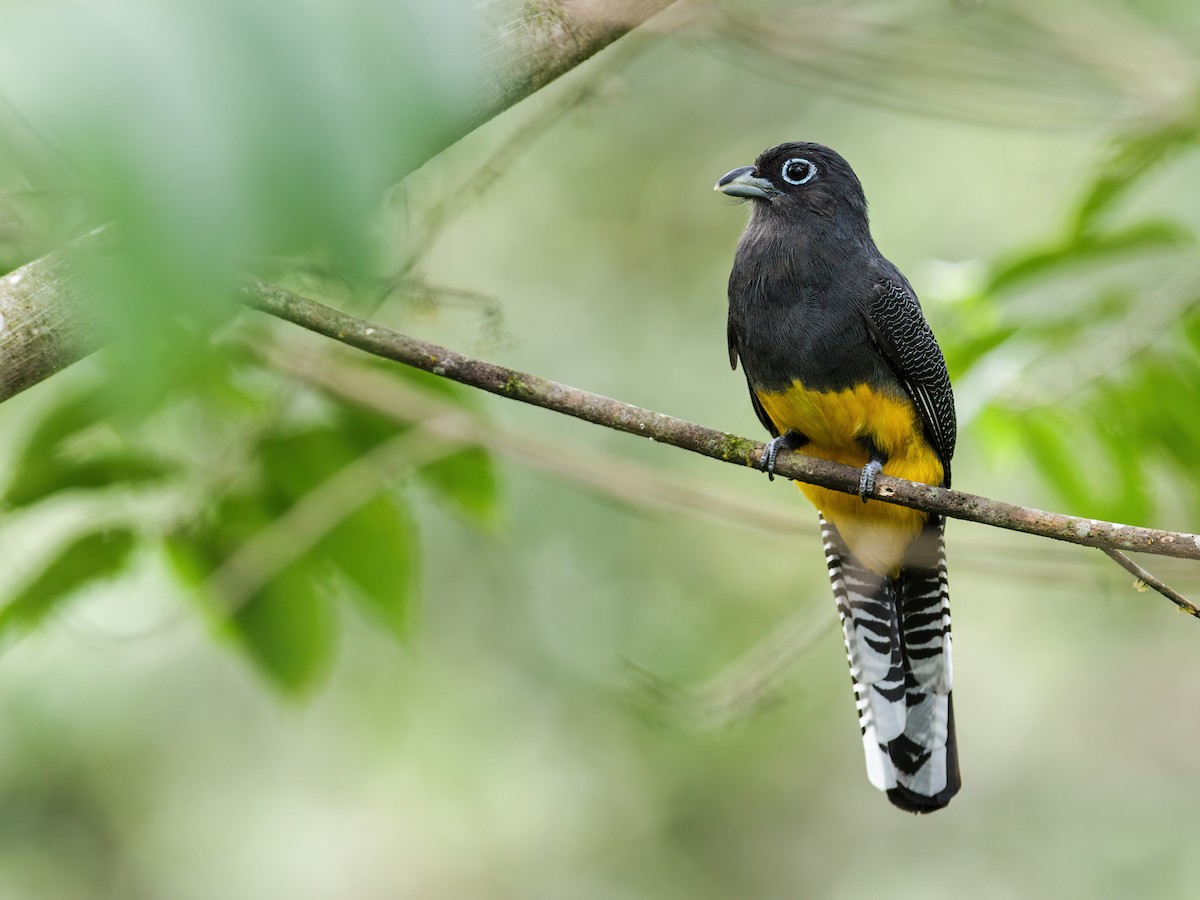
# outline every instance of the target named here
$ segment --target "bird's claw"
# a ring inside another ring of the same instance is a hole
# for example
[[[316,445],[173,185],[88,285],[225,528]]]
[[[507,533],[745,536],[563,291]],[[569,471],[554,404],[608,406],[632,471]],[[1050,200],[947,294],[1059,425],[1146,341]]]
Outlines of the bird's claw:
[[[883,462],[880,458],[873,456],[862,469],[858,493],[863,503],[867,502],[869,496],[874,492],[876,479],[883,469]]]
[[[766,444],[761,457],[760,466],[768,475],[769,480],[774,480],[776,460],[780,450],[794,450],[803,443],[804,439],[795,432],[789,431],[775,437]]]

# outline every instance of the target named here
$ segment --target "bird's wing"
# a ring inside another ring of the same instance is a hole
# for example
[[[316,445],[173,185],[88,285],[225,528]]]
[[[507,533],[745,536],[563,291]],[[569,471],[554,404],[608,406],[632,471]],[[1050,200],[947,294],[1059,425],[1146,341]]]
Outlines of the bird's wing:
[[[956,420],[952,391],[944,357],[924,317],[915,295],[902,276],[883,278],[876,283],[874,295],[865,312],[865,318],[868,329],[918,409],[927,434],[943,463],[946,486],[950,484],[950,461],[956,444]]]
[[[781,432],[767,414],[747,376],[747,384],[752,405],[757,417],[761,423],[773,437],[777,437]],[[727,337],[729,356],[731,367],[736,370],[739,356],[739,336],[732,315],[728,320],[727,327]]]

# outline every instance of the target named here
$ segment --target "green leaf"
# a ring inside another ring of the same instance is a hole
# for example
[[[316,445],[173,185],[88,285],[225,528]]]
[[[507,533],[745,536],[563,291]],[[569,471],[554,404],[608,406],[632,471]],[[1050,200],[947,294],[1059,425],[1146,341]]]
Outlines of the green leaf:
[[[411,604],[419,560],[417,528],[394,495],[376,497],[337,525],[321,540],[316,549],[336,567],[351,584],[350,597],[375,621],[400,640],[408,638]]]
[[[260,465],[265,489],[276,495],[279,500],[287,505],[305,496],[315,487],[361,457],[371,446],[358,447],[337,427],[320,426],[287,433],[276,433],[260,443]]]
[[[203,593],[198,595],[218,630],[231,635],[261,672],[278,687],[295,695],[312,689],[328,669],[334,645],[335,621],[324,588],[326,570],[318,556],[306,554],[271,575],[270,579],[249,598],[237,598],[239,605],[230,613],[230,598]],[[272,522],[279,511],[269,497],[258,494],[228,495],[216,503],[207,521],[169,536],[164,545],[175,570],[189,583],[211,589],[210,576],[248,540]]]
[[[961,336],[955,343],[946,345],[946,361],[955,378],[962,376],[972,368],[984,357],[1019,333],[1020,329],[1014,326],[996,325],[977,333]]]
[[[87,534],[66,545],[25,588],[0,611],[0,634],[16,628],[31,630],[73,593],[90,582],[116,575],[124,569],[136,541],[135,535],[127,529],[115,528]]]
[[[301,556],[287,564],[249,598],[205,596],[206,605],[220,628],[234,635],[258,668],[283,690],[296,693],[310,689],[327,670],[332,653],[334,626],[333,601],[340,596],[360,607],[397,639],[407,637],[417,565],[417,530],[400,497],[381,481],[376,494],[338,520],[322,524],[327,528]],[[212,589],[214,572],[297,503],[397,431],[396,427],[371,415],[357,416],[341,409],[333,424],[309,425],[300,430],[272,433],[259,443],[259,478],[253,486],[219,499],[210,508],[204,520],[166,540],[165,548],[176,570],[189,582]]]
[[[482,528],[492,528],[495,524],[497,513],[498,486],[491,458],[482,448],[471,447],[445,457],[423,467],[417,473],[420,481],[463,517]]]
[[[417,531],[398,497],[381,482],[378,495],[334,525],[313,548],[311,556],[330,564],[342,573],[352,585],[351,597],[395,636],[402,638],[407,634],[409,610],[417,563]],[[262,445],[264,478],[289,504],[299,501],[316,486],[356,460],[370,448],[354,446],[342,430],[319,428],[274,438]],[[372,417],[359,418],[357,433],[363,443],[395,435],[394,425],[385,431],[372,426]]]
[[[1068,267],[1098,260],[1108,263],[1114,255],[1172,248],[1192,243],[1194,239],[1190,231],[1175,223],[1160,221],[1149,221],[1099,235],[1081,234],[1062,244],[1022,254],[1001,263],[994,267],[985,290],[992,294],[1010,289],[1019,282],[1051,276]]]
[[[336,432],[348,445],[359,449],[364,452],[409,430],[412,426],[370,409],[353,405],[347,402],[338,402],[337,409]]]
[[[282,689],[297,694],[311,690],[327,672],[332,660],[336,628],[330,604],[319,587],[318,573],[303,559],[275,574],[267,584],[233,614],[228,624],[257,667]]]
[[[1172,480],[1178,492],[1190,492],[1194,502],[1200,499],[1200,487],[1195,478],[1195,461],[1200,454],[1200,422],[1195,415],[1180,414],[1180,410],[1194,410],[1200,408],[1200,366],[1189,352],[1172,360],[1155,358],[1140,371],[1140,377],[1132,389],[1119,396],[1108,395],[1098,398],[1097,406],[1106,408],[1114,402],[1129,422],[1125,430],[1138,438],[1127,442],[1127,453],[1141,458],[1153,452],[1177,470]],[[1132,447],[1141,448],[1134,454]]]
[[[10,508],[24,507],[40,501],[54,494],[70,490],[105,488],[119,483],[128,488],[159,480],[172,473],[176,467],[161,460],[134,452],[119,451],[77,461],[57,460],[52,456],[27,461],[23,468],[19,468],[4,499]]]
[[[274,511],[268,508],[263,497],[256,492],[228,493],[214,500],[204,519],[167,535],[163,544],[169,560],[182,578],[192,584],[203,584],[220,564],[237,548],[268,524],[273,519]]]
[[[1074,217],[1073,232],[1079,234],[1092,228],[1098,220],[1151,171],[1164,164],[1172,152],[1194,144],[1197,137],[1196,113],[1192,110],[1186,118],[1168,122],[1154,130],[1130,136],[1118,143],[1079,203]]]
[[[73,450],[71,443],[106,421],[109,407],[104,390],[98,385],[89,385],[62,400],[45,415],[26,441],[12,469],[12,475],[2,501],[11,508],[29,506],[54,494],[71,490],[103,488],[118,484],[133,486],[161,479],[176,470],[174,465],[139,450],[123,445],[115,435],[101,447],[89,450]]]
[[[1096,433],[1106,451],[1113,475],[1112,479],[1102,479],[1102,485],[1106,499],[1106,516],[1128,522],[1144,522],[1148,520],[1152,504],[1145,468],[1149,461],[1130,451],[1132,443],[1127,430],[1122,423],[1100,419],[1096,421]]]
[[[1200,299],[1193,301],[1190,307],[1185,313],[1181,321],[1182,331],[1184,337],[1193,352],[1200,354],[1200,315],[1195,314],[1200,307]]]
[[[195,530],[178,531],[163,536],[162,547],[166,560],[180,580],[186,585],[193,588],[203,584],[213,569],[208,555],[202,548],[202,542],[195,540]]]
[[[25,457],[32,454],[45,455],[54,451],[67,438],[91,426],[105,414],[104,394],[97,383],[85,387],[78,392],[63,398],[45,414],[28,438],[23,452]]]
[[[1099,479],[1094,457],[1086,452],[1076,439],[1080,432],[1079,424],[1063,413],[1043,408],[1027,412],[1018,419],[1027,439],[1026,444],[1032,459],[1047,480],[1071,507],[1073,512],[1080,515],[1099,515],[1091,485]]]

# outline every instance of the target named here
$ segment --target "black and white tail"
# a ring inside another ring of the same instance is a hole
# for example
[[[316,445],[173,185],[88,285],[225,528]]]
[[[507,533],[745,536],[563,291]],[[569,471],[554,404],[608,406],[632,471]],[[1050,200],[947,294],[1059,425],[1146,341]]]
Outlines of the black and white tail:
[[[828,567],[845,641],[862,735],[868,776],[874,786],[887,792],[890,802],[902,809],[917,813],[934,811],[947,805],[960,787],[951,693],[952,672],[949,604],[942,519],[932,519],[907,551],[898,576],[882,576],[864,567],[850,552],[835,528],[821,517],[821,529]]]

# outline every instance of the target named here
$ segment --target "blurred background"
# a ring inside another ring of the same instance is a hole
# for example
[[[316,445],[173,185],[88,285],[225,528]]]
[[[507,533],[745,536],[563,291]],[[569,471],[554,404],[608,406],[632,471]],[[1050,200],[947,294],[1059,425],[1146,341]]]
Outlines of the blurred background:
[[[946,811],[918,820],[896,811],[866,781],[844,655],[811,509],[789,484],[381,364],[237,306],[231,288],[244,270],[466,353],[720,429],[762,438],[740,375],[727,369],[724,284],[747,210],[711,191],[717,177],[783,140],[818,140],[841,151],[865,183],[877,244],[912,280],[949,361],[961,419],[954,486],[1005,501],[1176,530],[1200,531],[1200,273],[1195,240],[1200,227],[1200,7],[1188,2],[683,2],[441,153],[480,72],[470,4],[288,2],[29,2],[0,3],[0,273],[12,271],[105,222],[117,232],[107,253],[83,267],[110,346],[0,406],[0,593],[0,898],[572,898],[1196,896],[1200,877],[1191,828],[1200,794],[1200,629],[1097,552],[953,521],[948,528],[963,791]],[[1184,594],[1200,595],[1197,565],[1151,558],[1145,564]],[[470,423],[475,440],[439,441],[421,422],[439,416]],[[365,384],[385,402],[353,402]]]

